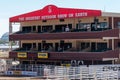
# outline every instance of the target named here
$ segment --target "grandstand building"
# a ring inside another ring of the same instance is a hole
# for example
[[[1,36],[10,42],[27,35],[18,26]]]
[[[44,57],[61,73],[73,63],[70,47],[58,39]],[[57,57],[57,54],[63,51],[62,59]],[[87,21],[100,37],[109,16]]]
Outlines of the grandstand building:
[[[68,8],[64,8],[58,7],[54,5],[47,5],[42,9],[27,13],[11,17],[10,16],[9,23],[9,34],[10,32],[9,38],[10,42],[17,41],[19,41],[19,48],[13,50],[11,44],[11,50],[9,53],[9,57],[20,61],[21,64],[43,64],[58,65],[67,64],[78,65],[85,64],[83,65],[100,64],[109,64],[119,62],[119,58],[120,36],[120,28],[119,30],[120,24],[120,13],[103,12],[100,10],[82,9]],[[20,28],[18,32],[13,33],[12,29],[13,30],[15,23],[19,23],[20,24]]]

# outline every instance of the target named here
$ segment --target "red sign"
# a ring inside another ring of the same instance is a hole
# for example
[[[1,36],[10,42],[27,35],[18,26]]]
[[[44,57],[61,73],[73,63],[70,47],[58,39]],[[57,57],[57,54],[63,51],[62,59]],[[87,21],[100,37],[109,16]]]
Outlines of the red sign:
[[[24,14],[13,17],[10,18],[10,22],[20,22],[27,21],[42,20],[56,19],[60,19],[63,18],[61,19],[66,18],[73,18],[86,17],[90,17],[101,16],[101,11],[99,10],[94,10],[82,9],[78,9],[64,8],[59,8],[53,5],[49,5],[43,8],[44,9],[39,10]]]

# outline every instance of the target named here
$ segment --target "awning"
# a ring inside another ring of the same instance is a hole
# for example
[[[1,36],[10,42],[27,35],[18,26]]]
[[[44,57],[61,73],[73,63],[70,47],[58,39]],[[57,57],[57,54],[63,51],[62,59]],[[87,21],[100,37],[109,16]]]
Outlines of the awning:
[[[11,22],[16,22],[31,21],[42,20],[57,19],[73,18],[88,17],[92,17],[101,16],[101,10],[96,10],[82,9],[67,8],[60,8],[53,5],[49,5],[47,6],[42,9],[27,13],[12,17],[8,20]]]

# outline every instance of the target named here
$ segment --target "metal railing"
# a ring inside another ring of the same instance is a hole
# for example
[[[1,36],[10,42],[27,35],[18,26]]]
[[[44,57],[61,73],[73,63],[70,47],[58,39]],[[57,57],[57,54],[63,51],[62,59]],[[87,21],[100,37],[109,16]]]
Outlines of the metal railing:
[[[54,80],[118,80],[120,78],[119,73],[120,75],[119,68],[120,65],[116,65],[118,66],[114,65],[115,66],[112,65],[108,65],[108,67],[105,65],[90,65],[89,67],[87,66],[79,66],[75,67],[69,66],[70,67],[62,66],[58,66],[48,65],[50,66],[44,65],[16,65],[18,66],[13,66],[6,71],[5,72],[5,73],[9,72],[7,73],[12,73],[8,75],[17,75],[21,76],[19,75],[25,76],[23,75],[28,76],[33,76],[38,77],[36,76],[42,77],[47,80],[49,79]],[[114,66],[113,67],[112,67],[110,66]],[[8,74],[3,74],[6,75]],[[30,74],[32,75],[29,75]]]

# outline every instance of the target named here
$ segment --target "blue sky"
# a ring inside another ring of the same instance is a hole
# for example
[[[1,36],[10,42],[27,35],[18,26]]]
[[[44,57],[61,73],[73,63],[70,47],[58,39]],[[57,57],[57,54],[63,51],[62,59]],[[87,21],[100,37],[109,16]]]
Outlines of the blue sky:
[[[115,12],[120,13],[120,0],[1,0],[0,3],[0,28],[1,26],[0,33],[0,38],[2,34],[6,32],[8,32],[9,28],[9,17],[10,17],[21,14],[28,12],[30,12],[36,10],[41,9],[47,5],[51,4],[55,5],[59,7],[77,8],[88,9],[96,9],[108,12]],[[14,26],[14,30],[18,30],[15,28]]]

